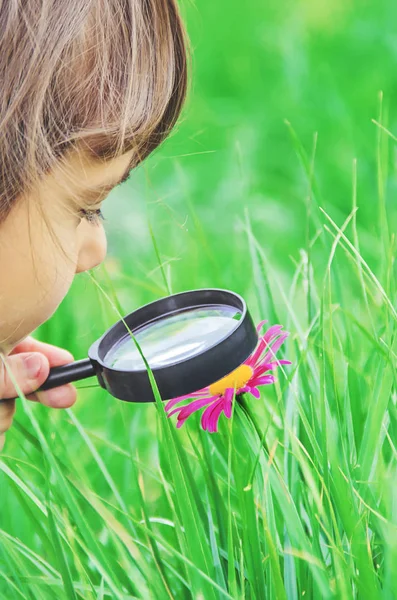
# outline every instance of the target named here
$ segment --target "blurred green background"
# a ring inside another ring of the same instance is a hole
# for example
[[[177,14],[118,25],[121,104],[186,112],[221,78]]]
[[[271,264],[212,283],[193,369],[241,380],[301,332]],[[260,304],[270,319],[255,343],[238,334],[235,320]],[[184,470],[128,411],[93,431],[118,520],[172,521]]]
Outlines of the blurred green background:
[[[374,119],[397,135],[396,109],[397,79],[397,8],[393,0],[272,0],[226,1],[202,0],[181,5],[192,47],[192,79],[189,97],[182,118],[172,136],[135,172],[127,183],[113,191],[104,205],[109,248],[106,270],[96,269],[96,276],[110,295],[116,294],[124,314],[168,293],[203,287],[227,287],[245,296],[256,320],[277,318],[268,293],[275,275],[286,291],[292,287],[294,275],[308,252],[308,237],[319,236],[311,251],[314,282],[322,283],[332,242],[319,205],[341,226],[353,208],[353,160],[357,158],[357,226],[362,254],[368,264],[382,270],[381,246],[390,244],[384,229],[385,221],[392,234],[397,225],[395,162],[395,145],[386,146]],[[130,405],[113,400],[101,389],[81,390],[74,412],[86,429],[129,507],[137,505],[125,452],[139,457],[142,473],[148,476],[146,497],[155,514],[167,515],[166,503],[156,466],[157,431],[154,406]],[[71,350],[77,359],[85,357],[89,345],[118,317],[89,278],[81,274],[57,312],[37,333],[44,340]],[[36,406],[32,407],[54,453],[73,466],[95,492],[107,498],[109,491],[70,415]],[[40,488],[39,479],[29,461],[42,460],[18,426],[8,433],[5,459]],[[26,540],[41,553],[40,544],[31,533],[31,517],[21,506],[13,486],[3,479],[3,501],[19,508],[4,515],[2,525],[13,535]],[[310,317],[304,286],[293,297],[295,313],[293,319],[282,294],[273,291],[278,319],[296,336],[297,323],[306,328]],[[360,315],[365,308],[358,296],[359,282],[347,274],[347,266],[337,258],[341,295],[335,299]],[[269,269],[260,265],[252,248],[251,230],[259,243]],[[356,383],[358,431],[363,425],[365,414],[359,407],[363,382]],[[182,438],[197,429],[198,420],[191,420],[179,434]],[[27,431],[32,431],[28,417],[19,410],[17,419]],[[347,359],[359,364],[364,342]],[[270,406],[276,406],[274,392],[268,392]],[[389,279],[388,293],[395,286]],[[383,202],[389,214],[385,220]]]
[[[377,257],[378,222],[377,139],[380,130],[371,120],[380,120],[380,91],[383,95],[382,122],[393,132],[396,119],[392,109],[397,91],[397,43],[394,30],[396,10],[391,0],[365,1],[320,0],[227,2],[184,2],[182,7],[192,47],[193,63],[191,89],[183,117],[169,140],[133,175],[130,181],[112,192],[104,206],[109,244],[108,268],[126,312],[166,291],[149,230],[149,220],[173,292],[200,286],[224,286],[241,291],[248,289],[253,276],[247,263],[247,241],[243,225],[248,213],[251,224],[270,261],[285,274],[294,272],[300,249],[306,246],[308,180],[297,151],[300,143],[310,160],[315,148],[314,172],[317,183],[317,201],[340,225],[352,209],[352,159],[358,159],[358,222],[362,249],[368,261]],[[78,327],[81,350],[96,335],[95,320],[84,318],[95,310],[80,292],[88,285],[79,281],[64,304],[84,315]],[[62,308],[48,328],[55,342],[62,321]],[[396,184],[393,172],[387,182],[389,203],[393,203]],[[75,349],[77,339],[73,336],[67,346]],[[394,145],[389,162],[395,164]],[[396,225],[392,212],[391,229]]]
[[[397,131],[394,106],[397,89],[397,42],[394,32],[396,10],[391,0],[367,1],[313,0],[286,1],[214,2],[203,0],[199,3],[183,2],[182,9],[192,46],[192,85],[183,116],[171,137],[135,172],[127,183],[112,192],[104,206],[109,245],[107,269],[125,313],[167,292],[167,287],[174,292],[201,287],[226,287],[247,295],[256,318],[263,317],[266,309],[253,292],[255,276],[250,265],[246,230],[247,218],[268,259],[285,283],[290,284],[303,248],[307,248],[307,237],[322,229],[324,222],[309,209],[310,184],[307,169],[314,172],[315,201],[341,226],[352,208],[353,159],[357,159],[357,219],[361,251],[371,266],[379,257],[379,184],[384,182],[386,206],[393,208],[396,189],[394,144],[390,145],[382,170],[378,169],[380,129],[372,120],[381,121],[390,131]],[[87,276],[81,276],[54,318],[40,330],[41,337],[65,346],[81,357],[103,327],[95,293]],[[324,264],[324,245],[316,244],[311,258],[314,266]],[[395,210],[387,214],[391,233],[397,226]],[[312,166],[304,167],[303,152]]]

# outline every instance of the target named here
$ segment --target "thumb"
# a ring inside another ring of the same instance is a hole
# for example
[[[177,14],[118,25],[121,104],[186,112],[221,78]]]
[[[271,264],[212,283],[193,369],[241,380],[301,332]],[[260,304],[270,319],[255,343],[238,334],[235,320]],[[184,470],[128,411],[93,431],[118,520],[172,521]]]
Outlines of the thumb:
[[[22,353],[10,356],[5,358],[8,367],[7,369],[4,363],[0,358],[0,399],[12,398],[18,395],[9,373],[10,369],[20,389],[25,396],[37,390],[44,382],[47,378],[50,370],[49,363],[47,357],[39,352],[32,353]]]

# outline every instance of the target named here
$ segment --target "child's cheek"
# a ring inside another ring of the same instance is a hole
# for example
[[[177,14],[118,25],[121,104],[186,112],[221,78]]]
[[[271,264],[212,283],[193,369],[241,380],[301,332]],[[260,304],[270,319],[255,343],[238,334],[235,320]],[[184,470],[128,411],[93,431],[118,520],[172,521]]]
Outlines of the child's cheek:
[[[26,312],[31,314],[37,326],[47,320],[54,312],[67,293],[72,283],[76,271],[77,251],[75,247],[75,228],[54,227],[51,235],[42,235],[35,246],[35,253],[32,257],[32,271],[33,275],[30,279],[30,289],[35,302],[27,301]],[[26,273],[28,280],[30,274]]]
[[[75,275],[77,255],[75,228],[55,221],[51,232],[39,218],[33,219],[30,213],[29,220],[21,209],[18,218],[14,220],[10,214],[10,220],[1,226],[0,261],[0,281],[2,282],[0,298],[0,349],[7,350],[29,334],[52,315],[68,291]]]

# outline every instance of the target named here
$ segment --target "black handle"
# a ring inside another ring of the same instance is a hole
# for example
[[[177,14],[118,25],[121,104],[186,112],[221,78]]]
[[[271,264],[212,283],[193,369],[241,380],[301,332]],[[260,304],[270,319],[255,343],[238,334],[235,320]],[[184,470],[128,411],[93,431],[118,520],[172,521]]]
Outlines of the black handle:
[[[47,390],[61,386],[65,384],[81,380],[95,375],[96,372],[89,358],[77,361],[61,366],[51,368],[48,377],[41,387],[37,391]],[[6,399],[0,399],[0,403],[9,401],[11,398]]]
[[[41,386],[38,391],[46,390],[58,387],[65,384],[81,380],[95,375],[95,370],[89,358],[85,359],[57,367],[51,368],[48,378]]]

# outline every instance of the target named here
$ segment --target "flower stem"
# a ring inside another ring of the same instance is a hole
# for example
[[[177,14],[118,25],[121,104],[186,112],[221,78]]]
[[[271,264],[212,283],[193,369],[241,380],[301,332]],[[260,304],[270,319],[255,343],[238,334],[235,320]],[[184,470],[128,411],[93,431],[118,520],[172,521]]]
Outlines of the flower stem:
[[[252,424],[255,430],[260,441],[261,445],[266,453],[269,454],[269,450],[265,440],[265,436],[267,428],[262,431],[257,422],[256,418],[251,410],[245,394],[240,394],[235,397],[241,408],[242,408],[249,420]]]

